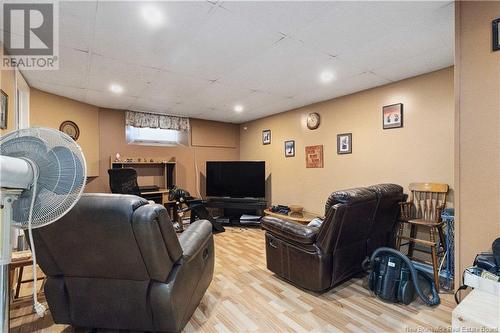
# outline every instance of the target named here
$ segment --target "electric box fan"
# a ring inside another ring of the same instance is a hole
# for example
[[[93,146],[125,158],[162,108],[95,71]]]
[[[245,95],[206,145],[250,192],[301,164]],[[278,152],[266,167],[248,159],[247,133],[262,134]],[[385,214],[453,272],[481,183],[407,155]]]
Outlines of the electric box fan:
[[[0,300],[2,304],[0,318],[3,332],[7,332],[9,311],[8,269],[11,258],[11,226],[27,230],[29,237],[33,260],[33,270],[34,278],[33,286],[34,308],[38,316],[44,316],[45,308],[37,301],[36,272],[36,253],[31,232],[33,228],[42,227],[56,221],[68,212],[76,203],[82,194],[86,181],[86,163],[81,149],[77,143],[67,135],[57,130],[44,128],[30,128],[12,132],[0,138],[0,195],[1,205],[0,238],[2,242],[0,257],[1,273]]]

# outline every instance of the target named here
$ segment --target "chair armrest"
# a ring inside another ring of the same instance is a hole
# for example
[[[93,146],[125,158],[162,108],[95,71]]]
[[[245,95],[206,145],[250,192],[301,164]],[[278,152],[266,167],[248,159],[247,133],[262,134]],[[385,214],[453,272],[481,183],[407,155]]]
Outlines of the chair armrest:
[[[274,217],[268,216],[261,219],[262,228],[277,236],[284,239],[293,241],[293,242],[301,244],[314,244],[317,238],[318,228],[314,228],[299,224],[300,223],[292,222],[288,221]]]
[[[202,249],[206,243],[212,236],[212,224],[207,220],[198,220],[190,225],[179,237],[179,242],[181,246],[183,253],[183,257],[186,262],[188,262],[198,254]]]
[[[412,212],[413,202],[409,201],[411,202],[401,202],[399,203],[400,207],[400,220],[403,221],[407,221],[412,218]]]

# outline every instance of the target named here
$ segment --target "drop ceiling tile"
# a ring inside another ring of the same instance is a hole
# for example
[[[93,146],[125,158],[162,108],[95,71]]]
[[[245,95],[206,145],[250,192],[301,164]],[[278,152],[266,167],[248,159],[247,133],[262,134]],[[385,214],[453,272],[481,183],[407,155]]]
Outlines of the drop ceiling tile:
[[[136,63],[152,67],[164,67],[166,59],[185,44],[189,42],[203,25],[212,12],[213,6],[207,2],[141,2],[137,1],[131,2],[116,2],[111,1],[98,3],[93,50],[99,54],[132,63]],[[142,16],[142,11],[145,6],[154,6],[164,16],[164,24],[157,27],[151,27]]]
[[[219,7],[210,17],[202,29],[190,43],[186,43],[167,55],[166,68],[173,71],[187,74],[206,79],[216,79],[247,62],[262,53],[282,37],[281,34],[269,32],[259,27],[243,21],[229,11]]]
[[[148,87],[140,95],[141,98],[146,99],[160,99],[168,101],[169,105],[172,105],[178,102],[190,100],[210,85],[209,81],[169,71],[163,70],[158,72],[158,74]]]
[[[241,100],[248,95],[249,95],[253,92],[248,89],[244,89],[228,85],[224,85],[216,82],[211,84],[205,89],[198,94],[194,99],[197,102],[209,108],[224,109],[232,109],[233,105],[237,103],[241,103]]]
[[[92,90],[87,90],[86,98],[85,102],[94,105],[105,108],[121,109],[126,110],[130,109],[130,107],[136,103],[137,98],[132,96],[122,95],[116,95],[110,92],[104,92]]]
[[[431,52],[424,52],[416,56],[392,63],[382,67],[372,70],[375,74],[390,80],[392,81],[396,81],[441,69],[453,65],[454,57],[453,49],[449,46],[445,45],[435,49]]]
[[[59,18],[59,42],[61,46],[69,47],[88,52],[94,35],[93,31],[97,6],[97,1],[74,1],[76,2],[60,1],[59,6],[60,11]]]
[[[126,95],[133,96],[139,96],[147,89],[160,73],[159,69],[152,68],[123,62],[118,60],[97,55],[91,55],[90,69],[87,87],[90,89],[106,92],[111,84],[118,84],[123,87]]]
[[[188,103],[182,103],[174,105],[171,110],[172,114],[181,115],[191,117],[200,118],[203,114],[210,115],[214,115],[218,117],[223,117],[225,113],[223,111],[212,108],[207,107],[194,102],[195,103],[186,102]],[[210,118],[209,120],[215,120]],[[207,117],[203,119],[208,119]]]
[[[295,37],[311,47],[315,49],[331,55],[338,55],[364,44],[370,40],[376,40],[380,38],[390,31],[390,25],[385,20],[387,15],[376,15],[382,11],[378,8],[383,7],[382,3],[346,1],[347,2],[335,2],[333,8],[326,12],[303,29],[296,33]]]
[[[330,7],[332,6],[332,3],[315,1],[296,1],[298,2],[282,1],[257,2],[251,1],[231,1],[229,2],[224,2],[221,6],[238,17],[251,23],[263,27],[269,31],[283,33],[281,34],[292,35],[298,30],[304,27]]]
[[[23,71],[23,74],[28,81],[36,81],[55,84],[62,87],[84,88],[88,70],[89,56],[87,52],[64,47],[59,47],[59,69],[49,71],[27,70]]]
[[[284,97],[292,96],[304,90],[318,89],[322,89],[319,78],[321,72],[327,70],[332,72],[337,80],[343,77],[347,77],[360,73],[355,68],[348,63],[311,49],[304,46],[302,42],[296,40],[291,38],[288,38],[282,41],[253,61],[227,75],[222,77],[220,81],[224,84],[231,85],[264,91]]]
[[[167,100],[160,99],[156,99],[146,98],[148,99],[140,98],[136,98],[131,106],[130,105],[130,110],[146,112],[161,113],[167,113],[170,109],[169,104]]]

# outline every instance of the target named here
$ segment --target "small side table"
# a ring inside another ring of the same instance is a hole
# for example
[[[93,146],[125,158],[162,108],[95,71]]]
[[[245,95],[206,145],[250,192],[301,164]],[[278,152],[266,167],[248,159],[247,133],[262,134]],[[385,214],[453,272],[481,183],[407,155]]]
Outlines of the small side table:
[[[308,212],[296,213],[289,212],[287,215],[273,212],[269,209],[265,209],[264,212],[265,215],[274,217],[294,222],[299,223],[305,225],[309,223],[314,219],[316,218],[320,218],[321,217],[317,214],[312,213]]]

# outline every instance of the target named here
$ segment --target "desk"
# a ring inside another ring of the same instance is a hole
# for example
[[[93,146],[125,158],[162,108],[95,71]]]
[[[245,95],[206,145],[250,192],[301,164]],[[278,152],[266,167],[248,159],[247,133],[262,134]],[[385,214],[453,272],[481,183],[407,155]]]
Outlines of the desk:
[[[309,212],[295,213],[289,212],[287,215],[273,212],[269,209],[265,209],[264,212],[265,215],[275,217],[281,219],[299,223],[302,224],[307,224],[311,222],[314,218],[318,218],[319,216],[318,214],[310,213]]]
[[[167,210],[172,222],[174,222],[178,221],[177,207],[175,201],[170,201],[168,197],[169,193],[169,189],[160,189],[156,191],[141,192],[141,196],[148,200],[151,199],[158,197],[156,196],[161,196],[161,203]]]
[[[161,195],[161,204],[165,205],[165,204],[169,202],[168,195],[170,190],[162,188],[155,191],[153,191],[141,192],[141,196],[142,196],[147,199],[151,197],[156,197]]]
[[[137,171],[139,185],[156,185],[162,188],[171,188],[176,185],[176,161],[164,161],[152,158],[122,158],[122,161],[115,161],[114,157],[110,157],[110,169],[132,167]]]

